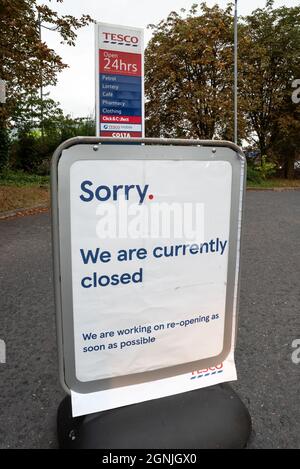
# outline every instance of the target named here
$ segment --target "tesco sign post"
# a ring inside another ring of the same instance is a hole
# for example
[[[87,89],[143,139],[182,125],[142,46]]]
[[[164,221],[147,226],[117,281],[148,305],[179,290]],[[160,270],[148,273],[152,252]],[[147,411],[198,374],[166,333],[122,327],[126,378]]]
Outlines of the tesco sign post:
[[[143,29],[134,28],[103,23],[97,23],[95,30],[95,49],[96,53],[95,60],[96,65],[95,69],[96,73],[95,81],[96,85],[96,122],[97,136],[121,138],[137,138],[144,137],[144,88],[143,79],[144,75],[143,54]]]

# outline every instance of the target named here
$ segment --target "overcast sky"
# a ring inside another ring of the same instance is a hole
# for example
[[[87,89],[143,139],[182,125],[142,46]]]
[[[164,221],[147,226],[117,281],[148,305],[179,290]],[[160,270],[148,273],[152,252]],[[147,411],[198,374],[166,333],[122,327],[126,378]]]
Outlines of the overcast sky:
[[[79,30],[75,47],[61,45],[58,35],[54,32],[43,30],[43,40],[60,55],[69,68],[63,71],[59,76],[58,85],[49,89],[51,98],[59,101],[65,113],[69,113],[74,117],[80,116],[84,117],[94,113],[94,33],[94,24]],[[151,36],[151,31],[146,29],[149,23],[157,24],[162,19],[166,18],[171,11],[179,12],[182,7],[188,9],[196,0],[72,0],[65,0],[62,4],[52,0],[52,5],[60,14],[70,14],[76,16],[83,14],[88,14],[97,21],[145,28],[145,43]],[[251,13],[254,9],[265,5],[265,0],[239,0],[239,15],[245,15]],[[275,0],[275,6],[295,6],[299,4],[299,0]],[[210,6],[217,4],[222,7],[226,6],[228,0],[209,0],[205,2]],[[40,0],[37,3],[48,3]]]

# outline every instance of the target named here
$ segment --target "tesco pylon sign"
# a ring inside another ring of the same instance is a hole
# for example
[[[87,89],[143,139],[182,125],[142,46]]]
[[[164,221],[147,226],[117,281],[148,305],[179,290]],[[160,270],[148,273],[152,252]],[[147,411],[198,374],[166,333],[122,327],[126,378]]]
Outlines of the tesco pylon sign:
[[[109,137],[139,138],[144,137],[144,76],[143,29],[100,23],[96,23],[96,68],[96,127],[98,136]]]

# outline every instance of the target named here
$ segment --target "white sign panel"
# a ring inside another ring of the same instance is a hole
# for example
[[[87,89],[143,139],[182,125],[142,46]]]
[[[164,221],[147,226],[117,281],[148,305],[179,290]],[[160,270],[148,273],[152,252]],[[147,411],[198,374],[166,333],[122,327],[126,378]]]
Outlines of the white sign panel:
[[[90,381],[159,369],[220,355],[224,347],[225,308],[231,192],[231,166],[229,162],[167,161],[103,161],[79,161],[73,164],[70,171],[71,227],[73,294],[76,375],[79,381]],[[163,218],[170,212],[170,222],[183,223],[184,216],[192,215],[195,210],[194,231],[190,239],[181,237],[176,238],[172,232],[163,237],[164,220],[155,213],[160,211]],[[139,224],[145,221],[145,237],[140,237],[138,232]],[[158,232],[158,237],[151,236],[151,226]],[[122,226],[122,217],[127,217],[126,225]]]
[[[80,144],[64,149],[54,162],[53,201],[57,307],[62,381],[72,394],[74,415],[115,407],[182,392],[236,378],[233,354],[234,349],[239,265],[239,238],[244,177],[244,159],[229,147],[214,149],[202,147],[102,145],[98,146]]]

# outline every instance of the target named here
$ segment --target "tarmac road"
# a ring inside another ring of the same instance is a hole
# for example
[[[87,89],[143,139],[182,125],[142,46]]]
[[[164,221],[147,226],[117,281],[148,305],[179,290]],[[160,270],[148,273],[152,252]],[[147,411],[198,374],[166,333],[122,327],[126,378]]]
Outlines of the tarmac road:
[[[249,447],[254,448],[300,448],[300,365],[292,362],[292,341],[300,336],[300,191],[280,192],[247,192],[244,226],[239,332],[236,359],[239,380],[233,385],[248,407],[252,416],[254,432]],[[58,381],[56,341],[52,282],[50,218],[48,213],[0,221],[0,339],[6,340],[7,352],[7,364],[0,364],[0,448],[56,448],[56,410],[64,394]]]

